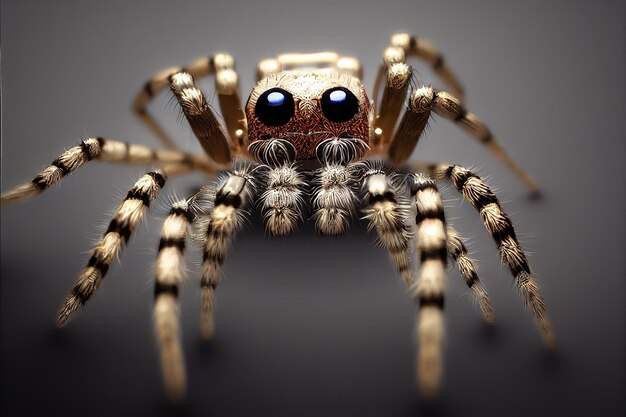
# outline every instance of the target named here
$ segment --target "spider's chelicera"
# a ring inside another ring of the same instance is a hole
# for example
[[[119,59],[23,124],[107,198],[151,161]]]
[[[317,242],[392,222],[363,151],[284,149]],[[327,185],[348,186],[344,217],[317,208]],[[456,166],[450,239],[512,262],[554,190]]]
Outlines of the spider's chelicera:
[[[65,152],[30,181],[1,196],[3,205],[37,195],[90,160],[151,165],[159,167],[141,177],[129,191],[58,312],[57,323],[62,327],[98,288],[112,263],[169,177],[199,170],[213,176],[221,172],[219,181],[174,204],[165,221],[157,255],[154,316],[166,390],[173,400],[184,396],[186,380],[181,348],[177,295],[185,273],[183,253],[190,236],[202,244],[201,291],[201,333],[206,339],[213,336],[213,299],[230,242],[253,204],[260,205],[268,231],[273,235],[286,235],[294,231],[299,223],[310,217],[321,235],[339,235],[347,230],[358,211],[389,255],[417,304],[417,379],[421,394],[431,398],[440,386],[444,296],[448,256],[452,259],[477,300],[485,322],[494,322],[492,307],[461,237],[446,220],[436,181],[450,182],[479,213],[485,227],[496,242],[503,263],[509,268],[522,298],[533,316],[546,346],[553,347],[554,339],[546,309],[512,225],[493,192],[478,175],[458,165],[435,163],[411,165],[407,163],[433,112],[458,124],[508,166],[535,193],[536,184],[503,150],[484,123],[462,106],[463,90],[437,50],[429,42],[404,34],[395,34],[384,54],[371,102],[361,82],[361,65],[356,59],[331,53],[282,55],[258,63],[258,82],[242,110],[233,57],[223,53],[196,61],[186,68],[167,69],[150,79],[134,101],[134,111],[167,148],[154,149],[103,138],[91,138]],[[146,109],[153,97],[169,87],[206,154],[192,154],[180,151]],[[411,56],[427,60],[456,96],[426,86],[410,91],[412,71],[405,61]],[[221,125],[194,79],[213,74],[225,127]],[[420,272],[414,274],[412,248],[416,246]]]

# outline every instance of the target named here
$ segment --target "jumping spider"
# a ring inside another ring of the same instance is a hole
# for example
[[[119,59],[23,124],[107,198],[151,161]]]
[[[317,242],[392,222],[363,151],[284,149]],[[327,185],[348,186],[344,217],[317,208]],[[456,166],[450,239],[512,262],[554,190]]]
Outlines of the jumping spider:
[[[310,199],[316,230],[325,236],[345,233],[357,208],[390,257],[417,304],[417,382],[423,396],[434,396],[440,384],[444,327],[443,314],[447,259],[450,255],[473,294],[487,323],[493,322],[493,311],[462,238],[446,221],[435,180],[450,182],[475,209],[498,246],[503,264],[509,267],[521,296],[533,316],[546,346],[553,347],[554,339],[546,309],[512,225],[493,192],[476,174],[458,165],[428,164],[413,167],[406,165],[433,112],[458,124],[515,172],[533,193],[538,190],[534,182],[502,149],[484,123],[462,106],[463,90],[441,55],[428,41],[397,33],[386,50],[374,88],[374,99],[370,101],[361,82],[361,65],[356,59],[331,53],[281,55],[258,63],[258,82],[242,110],[233,58],[224,52],[198,60],[187,67],[166,69],[148,81],[134,102],[134,113],[160,140],[167,149],[154,149],[103,138],[90,138],[63,153],[30,181],[1,196],[3,205],[37,195],[92,159],[159,167],[141,177],[128,192],[56,316],[58,326],[64,326],[77,310],[88,301],[100,285],[111,264],[165,184],[167,177],[200,170],[212,176],[222,171],[219,182],[173,204],[162,231],[156,264],[154,318],[168,397],[179,400],[185,393],[186,379],[179,334],[178,289],[184,278],[183,254],[191,229],[202,244],[201,291],[201,333],[206,339],[213,336],[213,299],[230,241],[253,204],[260,204],[268,231],[273,235],[289,235],[304,218],[306,201]],[[169,87],[207,155],[180,152],[146,109],[149,101]],[[427,61],[456,96],[424,86],[409,92],[413,73],[405,60],[413,56]],[[213,74],[225,129],[221,125],[194,80]],[[411,243],[415,237],[420,270],[414,278],[411,265]]]

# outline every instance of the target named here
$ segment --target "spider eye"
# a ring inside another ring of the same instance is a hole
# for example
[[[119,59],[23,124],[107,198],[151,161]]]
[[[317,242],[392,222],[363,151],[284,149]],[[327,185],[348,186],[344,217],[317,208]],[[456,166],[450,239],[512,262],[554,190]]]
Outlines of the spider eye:
[[[356,96],[351,91],[346,88],[340,87],[336,87],[326,91],[322,96],[321,104],[323,113],[330,121],[337,122],[343,122],[352,119],[359,111],[359,102]]]
[[[281,126],[287,123],[294,114],[294,100],[292,94],[285,90],[280,88],[273,88],[266,91],[258,98],[255,108],[255,113],[262,123],[268,126]]]

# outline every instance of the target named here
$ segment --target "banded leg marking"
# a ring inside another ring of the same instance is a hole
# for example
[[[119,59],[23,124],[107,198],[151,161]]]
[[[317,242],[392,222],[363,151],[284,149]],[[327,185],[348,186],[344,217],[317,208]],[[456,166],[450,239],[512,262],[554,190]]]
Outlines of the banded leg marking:
[[[203,338],[210,339],[214,333],[214,298],[215,290],[220,281],[221,267],[224,261],[233,236],[240,227],[246,213],[243,211],[253,200],[256,190],[255,181],[250,173],[236,170],[228,177],[218,189],[205,233],[205,241],[203,247],[203,260],[201,272],[201,334]]]
[[[62,154],[30,181],[15,188],[2,195],[0,201],[2,206],[19,202],[41,193],[88,162],[95,159],[106,162],[121,163],[136,165],[146,165],[153,164],[163,167],[167,166],[169,174],[178,174],[197,169],[201,170],[213,176],[219,168],[214,162],[205,157],[174,150],[156,150],[145,146],[126,143],[106,138],[99,137],[86,139],[78,145],[69,149]]]
[[[411,240],[413,236],[405,221],[407,209],[400,204],[398,194],[392,185],[387,175],[380,171],[372,170],[365,175],[363,182],[364,199],[365,205],[363,209],[364,218],[368,220],[368,229],[376,231],[381,246],[387,250],[396,268],[400,274],[405,284],[409,286],[413,284],[410,255],[409,253]]]
[[[432,111],[441,116],[456,123],[471,136],[480,142],[525,184],[531,193],[538,193],[539,189],[534,180],[513,160],[499,143],[485,124],[474,114],[467,111],[458,99],[448,93],[435,90],[431,87],[422,87],[414,92],[409,101],[409,109],[403,116],[388,151],[390,159],[396,163],[405,162],[411,155],[428,122]]]
[[[57,316],[57,326],[61,327],[65,325],[75,312],[88,301],[100,285],[111,264],[120,251],[123,245],[127,243],[132,233],[143,217],[145,210],[156,197],[167,179],[162,172],[158,171],[149,172],[141,177],[130,190],[116,211],[103,237],[94,250],[92,255],[87,264],[77,278],[76,282],[61,306]]]
[[[500,252],[502,263],[508,267],[512,274],[523,301],[533,316],[541,336],[546,347],[553,349],[555,345],[555,341],[551,323],[547,314],[547,308],[541,295],[539,287],[532,277],[526,257],[517,239],[515,231],[511,221],[502,208],[496,196],[480,177],[465,168],[455,165],[450,166],[441,166],[438,170],[440,177],[449,180],[480,214],[483,224],[496,243]]]
[[[191,217],[188,200],[182,200],[173,205],[164,223],[161,236],[156,263],[156,275],[154,295],[154,322],[160,353],[161,365],[165,387],[168,397],[175,402],[183,398],[186,390],[186,381],[184,357],[182,352],[178,294],[179,288],[185,277],[184,252]]]
[[[480,281],[474,261],[468,255],[467,248],[460,234],[452,227],[448,226],[447,234],[448,238],[448,251],[450,255],[455,262],[465,283],[472,292],[486,323],[491,324],[495,323],[495,318],[488,294],[486,290]]]
[[[419,315],[417,325],[418,348],[417,355],[417,380],[420,391],[425,397],[434,397],[439,389],[442,372],[442,347],[444,336],[444,318],[443,314],[447,259],[447,243],[445,219],[441,198],[433,181],[429,178],[420,174],[413,174],[412,179],[411,190],[417,210],[416,222],[418,243],[417,247],[420,261],[420,271],[417,281],[413,287],[414,296],[419,308]]]

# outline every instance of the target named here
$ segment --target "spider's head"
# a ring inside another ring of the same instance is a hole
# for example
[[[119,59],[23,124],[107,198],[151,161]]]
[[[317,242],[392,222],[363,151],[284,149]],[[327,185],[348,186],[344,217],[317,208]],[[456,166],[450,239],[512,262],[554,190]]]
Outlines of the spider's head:
[[[346,74],[323,72],[305,72],[295,71],[275,74],[261,80],[252,91],[245,108],[248,125],[248,138],[250,143],[275,138],[287,140],[293,144],[296,150],[298,160],[315,158],[315,147],[325,139],[336,137],[349,137],[358,138],[369,144],[372,122],[371,105],[364,89],[359,80]]]

